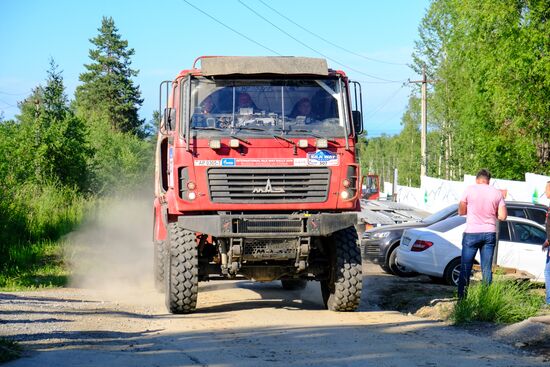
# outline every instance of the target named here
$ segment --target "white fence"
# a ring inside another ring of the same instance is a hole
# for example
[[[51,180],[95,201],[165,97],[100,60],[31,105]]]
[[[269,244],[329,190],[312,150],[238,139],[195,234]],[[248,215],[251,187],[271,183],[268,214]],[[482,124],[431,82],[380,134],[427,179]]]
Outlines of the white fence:
[[[454,203],[458,203],[465,188],[470,185],[475,183],[475,176],[465,175],[463,181],[452,181],[434,178],[425,176],[421,178],[421,188],[416,188],[397,185],[397,201],[425,210],[429,212],[434,212]],[[545,195],[545,187],[547,182],[550,181],[550,176],[546,176],[529,173],[525,173],[525,181],[516,181],[496,179],[492,179],[490,184],[499,189],[505,190],[506,195],[505,199],[511,201],[520,201],[538,203],[549,205],[549,201]],[[384,194],[391,196],[392,186],[390,182],[384,182]]]

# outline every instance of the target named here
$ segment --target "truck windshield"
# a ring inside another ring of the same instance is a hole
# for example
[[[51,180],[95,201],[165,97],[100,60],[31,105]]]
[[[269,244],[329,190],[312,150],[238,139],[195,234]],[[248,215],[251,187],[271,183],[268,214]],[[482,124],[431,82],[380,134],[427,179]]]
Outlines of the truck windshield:
[[[239,129],[244,134],[254,136],[266,136],[265,132],[299,135],[315,134],[325,137],[343,137],[345,132],[344,125],[348,123],[347,114],[347,96],[340,80],[336,78],[329,79],[277,80],[214,80],[204,77],[195,77],[191,80],[190,107],[190,114],[185,124],[198,134],[204,135],[213,134],[230,134]]]

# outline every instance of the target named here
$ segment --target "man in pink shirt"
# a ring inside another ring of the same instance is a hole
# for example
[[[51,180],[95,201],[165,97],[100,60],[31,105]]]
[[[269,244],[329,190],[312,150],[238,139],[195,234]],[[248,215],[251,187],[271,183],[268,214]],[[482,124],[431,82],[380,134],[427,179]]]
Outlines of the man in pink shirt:
[[[496,225],[497,219],[502,221],[507,219],[507,211],[502,192],[494,187],[489,185],[491,175],[489,171],[485,169],[481,169],[476,176],[476,184],[468,187],[463,194],[459,204],[458,215],[467,215],[466,228],[463,236],[460,275],[458,283],[458,295],[459,299],[464,298],[466,290],[468,286],[474,259],[479,248],[480,253],[483,282],[489,285],[492,281],[492,262],[495,244],[496,244]]]

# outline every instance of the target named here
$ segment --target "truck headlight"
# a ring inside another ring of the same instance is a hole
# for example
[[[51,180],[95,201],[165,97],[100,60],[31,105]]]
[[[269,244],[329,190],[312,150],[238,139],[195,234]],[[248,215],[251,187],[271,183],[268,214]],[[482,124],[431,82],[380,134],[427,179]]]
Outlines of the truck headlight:
[[[215,150],[216,149],[220,149],[221,147],[221,141],[217,139],[213,139],[209,141],[209,146],[210,148]]]
[[[328,146],[328,140],[323,138],[320,138],[316,140],[316,147],[319,148],[327,148]]]
[[[348,191],[346,190],[345,190],[341,192],[340,195],[343,200],[346,200],[350,198],[350,195]]]

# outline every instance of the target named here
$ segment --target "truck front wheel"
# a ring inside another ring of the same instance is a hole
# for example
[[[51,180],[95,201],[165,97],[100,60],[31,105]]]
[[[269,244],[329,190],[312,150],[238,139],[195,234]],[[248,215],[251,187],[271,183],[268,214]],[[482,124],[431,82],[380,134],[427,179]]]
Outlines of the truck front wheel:
[[[153,260],[155,288],[160,292],[164,292],[165,280],[164,281],[165,275],[165,261],[167,249],[166,248],[166,241],[154,241],[153,245],[154,247],[154,260]]]
[[[198,292],[198,254],[195,233],[182,228],[176,223],[170,223],[168,227],[168,242],[165,267],[166,289],[166,305],[169,311],[176,314],[195,312]]]
[[[330,254],[330,262],[331,264],[328,279],[321,281],[321,289],[324,303],[326,308],[332,311],[355,311],[358,307],[360,302],[362,286],[362,266],[360,249],[357,244],[357,233],[354,227],[350,227],[339,231],[330,236],[327,243]]]

